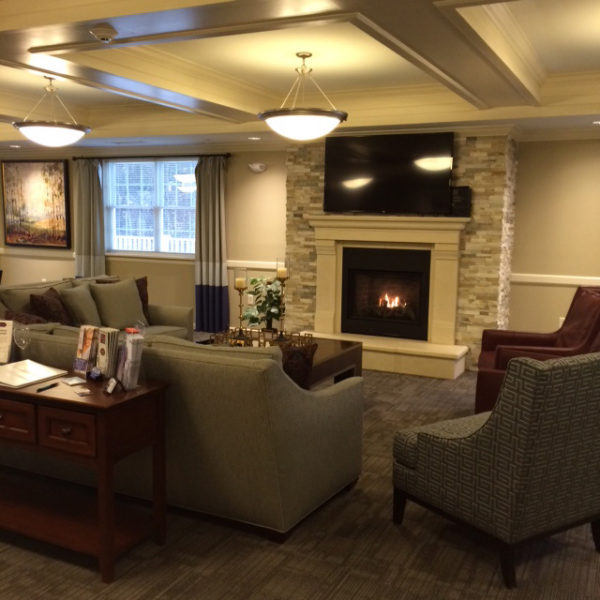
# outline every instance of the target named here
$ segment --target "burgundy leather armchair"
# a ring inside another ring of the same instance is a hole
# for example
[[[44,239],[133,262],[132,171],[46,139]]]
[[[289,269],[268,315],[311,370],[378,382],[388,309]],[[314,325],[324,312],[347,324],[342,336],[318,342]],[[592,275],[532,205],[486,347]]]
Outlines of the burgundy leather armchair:
[[[478,363],[475,406],[475,413],[491,410],[496,401],[509,359],[524,356],[540,360],[591,352],[600,351],[600,287],[579,287],[576,291],[562,326],[557,331],[550,333],[520,332],[505,330],[483,330],[481,352]]]

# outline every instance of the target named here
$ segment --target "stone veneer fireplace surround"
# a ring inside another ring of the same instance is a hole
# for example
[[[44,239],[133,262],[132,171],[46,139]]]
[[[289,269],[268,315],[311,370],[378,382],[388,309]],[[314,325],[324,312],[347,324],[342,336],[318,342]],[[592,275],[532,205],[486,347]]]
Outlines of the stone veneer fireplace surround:
[[[308,222],[314,229],[316,253],[316,303],[314,332],[316,336],[359,340],[363,342],[363,367],[389,371],[454,379],[464,371],[468,347],[455,344],[460,248],[460,234],[470,219],[434,217],[406,217],[386,215],[328,215],[308,215]],[[341,291],[343,249],[347,247],[428,250],[431,254],[428,329],[427,341],[341,333]]]
[[[461,235],[461,239],[455,343],[469,347],[468,368],[473,368],[479,355],[482,330],[486,328],[505,328],[508,323],[515,192],[517,165],[517,145],[508,135],[497,132],[463,133],[455,132],[455,163],[453,177],[455,184],[470,186],[473,192],[471,219],[466,225]],[[299,330],[314,330],[317,289],[316,263],[317,259],[314,231],[308,220],[315,215],[323,215],[324,173],[324,143],[320,141],[313,144],[297,144],[287,148],[286,252],[295,267],[286,287],[287,297],[286,327]],[[378,366],[377,370],[386,370],[385,365]]]

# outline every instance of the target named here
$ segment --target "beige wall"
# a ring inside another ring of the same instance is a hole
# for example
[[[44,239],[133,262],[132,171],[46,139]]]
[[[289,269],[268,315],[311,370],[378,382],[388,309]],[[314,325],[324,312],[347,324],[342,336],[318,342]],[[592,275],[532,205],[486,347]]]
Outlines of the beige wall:
[[[252,152],[233,153],[228,161],[226,184],[227,253],[230,264],[247,266],[249,275],[259,276],[269,272],[278,257],[282,257],[285,252],[285,217],[286,189],[285,152]],[[194,266],[192,260],[174,260],[118,257],[107,257],[107,273],[125,277],[148,276],[150,302],[159,304],[194,305]],[[55,251],[51,250],[4,248],[4,240],[0,239],[0,269],[4,270],[3,283],[9,284],[74,276],[74,262],[73,251]],[[263,162],[267,167],[262,174],[255,174],[247,167],[250,162]],[[237,295],[231,295],[232,324],[237,323]]]
[[[515,238],[509,327],[516,329],[551,331],[557,329],[560,317],[564,316],[577,284],[600,285],[600,140],[533,142],[520,144],[517,188]]]

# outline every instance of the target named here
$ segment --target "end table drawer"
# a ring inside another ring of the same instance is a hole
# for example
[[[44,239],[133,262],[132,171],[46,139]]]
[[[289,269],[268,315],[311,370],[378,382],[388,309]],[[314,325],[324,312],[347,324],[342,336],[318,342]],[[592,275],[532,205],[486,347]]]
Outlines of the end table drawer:
[[[30,443],[34,444],[36,440],[35,419],[35,408],[33,404],[21,402],[17,402],[5,399],[0,399],[0,438]]]
[[[96,430],[95,417],[91,414],[45,407],[38,407],[38,433],[39,445],[75,454],[90,456],[96,456]]]

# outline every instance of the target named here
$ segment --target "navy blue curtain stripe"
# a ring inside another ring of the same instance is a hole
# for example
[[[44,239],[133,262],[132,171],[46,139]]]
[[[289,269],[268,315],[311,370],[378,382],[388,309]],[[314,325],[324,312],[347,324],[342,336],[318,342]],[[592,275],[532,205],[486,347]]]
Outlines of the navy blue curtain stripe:
[[[213,332],[222,331],[228,328],[229,324],[229,313],[228,290],[227,286],[221,287],[206,285],[195,285],[195,292],[196,320],[196,329],[200,331]]]

